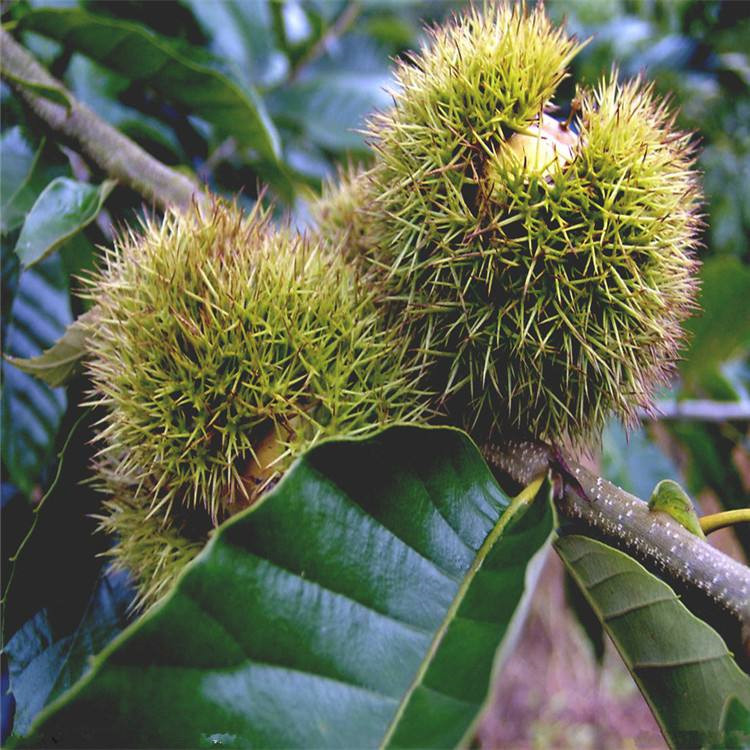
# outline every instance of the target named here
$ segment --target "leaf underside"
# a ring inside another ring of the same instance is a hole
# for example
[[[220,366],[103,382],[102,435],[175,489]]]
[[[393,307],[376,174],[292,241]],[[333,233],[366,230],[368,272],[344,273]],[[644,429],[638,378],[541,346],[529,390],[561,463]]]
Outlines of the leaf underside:
[[[650,573],[631,557],[601,542],[577,535],[559,538],[554,544],[566,566],[586,595],[648,702],[670,746],[675,748],[702,747],[722,741],[722,723],[726,703],[736,697],[746,706],[750,706],[750,679],[736,664],[722,639],[713,628],[693,615],[682,603],[670,587]]]
[[[87,335],[86,322],[95,320],[94,312],[90,311],[83,314],[67,327],[63,336],[49,348],[36,357],[25,358],[5,357],[10,363],[26,374],[33,375],[53,388],[63,385],[75,374],[86,354],[86,343]]]
[[[2,458],[10,479],[25,493],[31,493],[34,480],[52,456],[56,435],[66,407],[66,395],[62,390],[52,389],[42,382],[18,369],[7,360],[2,365],[3,382],[2,395]],[[52,346],[63,334],[72,317],[66,280],[59,257],[50,257],[38,265],[22,272],[16,294],[11,307],[5,344],[5,352],[12,357],[27,359]]]

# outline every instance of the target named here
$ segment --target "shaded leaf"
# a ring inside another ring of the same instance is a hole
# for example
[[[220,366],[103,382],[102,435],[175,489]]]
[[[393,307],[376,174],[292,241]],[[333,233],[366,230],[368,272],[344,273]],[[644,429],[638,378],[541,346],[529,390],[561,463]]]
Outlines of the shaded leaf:
[[[335,73],[322,73],[303,81],[289,85],[273,95],[273,112],[282,121],[290,121],[303,130],[314,143],[337,152],[348,150],[364,150],[364,139],[357,130],[364,126],[366,116],[388,104],[389,100],[382,88],[388,81],[387,77],[378,74],[366,75],[342,71]]]
[[[28,745],[87,746],[196,747],[208,745],[302,747],[452,747],[467,734],[487,695],[495,651],[509,633],[517,608],[537,571],[553,523],[548,502],[509,505],[473,444],[457,430],[396,427],[363,442],[329,442],[308,452],[261,503],[227,522],[181,578],[174,591],[105,650],[91,674],[42,714]]]
[[[8,362],[3,360],[2,419],[2,458],[11,480],[28,495],[40,472],[52,456],[55,438],[66,406],[66,397],[62,389],[53,389]],[[19,358],[29,358],[52,346],[63,334],[72,320],[67,284],[59,257],[50,257],[33,268],[27,269],[20,274],[16,294],[11,307],[6,335],[5,348],[7,355]]]
[[[213,124],[225,135],[231,135],[244,145],[251,146],[264,158],[275,160],[279,151],[278,138],[261,101],[253,89],[240,87],[221,73],[191,59],[186,50],[136,24],[89,13],[81,9],[47,9],[33,10],[21,19],[22,28],[35,31],[55,39],[128,77],[135,83],[151,87],[161,95],[184,106],[190,112]],[[204,57],[197,53],[191,57]]]
[[[358,131],[364,127],[366,117],[376,110],[390,106],[392,100],[384,88],[392,82],[390,72],[384,64],[383,56],[370,40],[361,36],[352,35],[339,40],[326,57],[303,69],[298,79],[289,84],[270,93],[268,98],[269,108],[277,121],[293,128],[304,135],[317,145],[335,152],[365,150],[364,138]]]
[[[735,663],[723,640],[710,626],[693,615],[681,602],[669,586],[648,572],[637,562],[625,554],[602,543],[582,536],[573,535],[559,538],[554,544],[569,571],[591,603],[650,706],[667,740],[672,747],[701,747],[721,740],[724,705],[730,697],[738,697],[746,704],[750,699],[750,679]]]
[[[14,228],[14,221],[10,220],[7,213],[14,197],[24,184],[32,170],[39,153],[39,149],[32,146],[24,136],[19,126],[15,126],[2,133],[0,137],[0,223],[3,233],[10,231]]]
[[[184,0],[212,40],[211,49],[217,56],[221,57],[234,73],[236,78],[246,84],[267,87],[280,83],[288,71],[289,65],[286,55],[276,48],[272,17],[269,0],[220,0],[210,3],[199,0]]]
[[[28,267],[45,258],[63,243],[93,221],[100,211],[105,200],[116,184],[116,180],[106,180],[98,187],[64,177],[59,177],[51,182],[40,194],[26,217],[16,245],[16,252],[24,265]]]
[[[72,57],[66,73],[66,79],[75,97],[93,110],[101,117],[144,147],[147,151],[161,160],[171,164],[187,163],[191,159],[182,149],[174,131],[158,118],[147,114],[121,102],[126,98],[130,82],[128,78],[100,65],[77,52]]]
[[[72,632],[58,633],[46,610],[40,611],[9,639],[4,648],[9,660],[10,689],[16,699],[16,712],[13,730],[16,735],[27,732],[33,719],[43,707],[65,691],[89,669],[91,656],[102,650],[126,625],[128,620],[127,611],[133,595],[124,573],[103,574],[97,582],[81,620]]]
[[[44,142],[36,148],[25,138],[20,127],[16,126],[3,133],[0,139],[0,230],[5,234],[13,231],[22,225],[25,216],[43,187],[35,170],[44,147]]]
[[[25,373],[33,375],[53,387],[62,386],[77,370],[79,365],[86,353],[86,322],[92,319],[93,313],[89,310],[66,328],[64,335],[50,348],[37,357],[23,359],[12,357],[5,357],[9,362]]]
[[[98,522],[93,516],[101,511],[102,494],[90,483],[92,461],[97,448],[92,442],[100,413],[79,407],[88,387],[82,378],[75,378],[67,388],[69,406],[59,429],[55,449],[59,458],[54,476],[44,483],[45,493],[33,507],[30,522],[25,524],[20,542],[16,536],[12,547],[3,550],[13,557],[3,572],[2,635],[4,643],[26,622],[42,609],[46,610],[56,632],[71,632],[80,621],[104,563],[101,555],[111,543],[104,535],[94,533]]]
[[[20,263],[13,250],[15,244],[10,242],[8,237],[0,234],[0,339],[5,343],[6,331],[10,315],[10,311],[17,289],[17,284],[20,272]]]
[[[605,637],[603,627],[598,617],[586,598],[568,572],[564,576],[564,587],[566,603],[575,617],[592,649],[593,655],[598,665],[602,666],[605,653]]]

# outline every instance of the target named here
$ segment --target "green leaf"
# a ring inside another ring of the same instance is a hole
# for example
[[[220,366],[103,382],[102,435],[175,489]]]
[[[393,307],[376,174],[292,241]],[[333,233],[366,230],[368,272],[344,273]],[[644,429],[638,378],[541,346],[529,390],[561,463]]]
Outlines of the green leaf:
[[[184,152],[173,129],[156,117],[147,114],[123,103],[123,99],[128,99],[129,79],[99,64],[76,52],[72,57],[66,72],[66,80],[74,96],[104,119],[140,145],[147,151],[161,160],[171,164],[182,164],[190,162],[190,157]]]
[[[33,719],[43,707],[60,695],[85,673],[90,666],[90,657],[102,650],[127,624],[127,611],[133,597],[124,573],[101,575],[92,593],[81,620],[72,630],[61,628],[54,623],[46,610],[41,610],[7,641],[3,649],[8,657],[10,688],[16,700],[14,734],[27,733]]]
[[[6,356],[6,360],[25,373],[33,375],[53,387],[58,387],[66,383],[79,369],[79,365],[85,356],[86,352],[86,322],[93,318],[93,313],[88,311],[67,327],[62,337],[51,347],[38,356],[24,359]]]
[[[240,144],[254,148],[261,157],[275,161],[279,153],[278,137],[256,92],[250,87],[241,88],[226,76],[194,60],[206,56],[201,50],[191,54],[186,47],[177,48],[173,43],[137,24],[90,13],[78,8],[64,9],[45,8],[32,11],[23,17],[20,24],[23,29],[32,30],[57,40],[131,79],[134,84],[151,87],[164,98],[176,102],[213,125],[223,134],[234,136]]]
[[[28,268],[46,257],[68,239],[80,231],[94,220],[100,211],[105,200],[116,184],[116,180],[106,180],[98,187],[63,177],[54,180],[42,191],[26,217],[16,245],[16,252],[24,265]]]
[[[692,500],[678,483],[669,479],[663,479],[655,486],[648,502],[650,512],[659,512],[668,514],[682,526],[693,534],[703,539],[705,535],[702,529]]]
[[[234,73],[236,78],[246,84],[267,87],[279,84],[288,73],[289,63],[285,54],[277,48],[269,0],[222,0],[208,4],[202,0],[184,0],[202,27],[211,38],[211,50],[222,59]]]
[[[686,328],[691,335],[689,348],[681,364],[681,373],[688,384],[693,385],[709,374],[741,348],[750,346],[750,268],[735,257],[714,257],[704,263],[701,273],[701,292],[700,303],[703,310],[701,315],[689,319],[686,323]]]
[[[7,361],[3,361],[2,418],[2,458],[11,480],[28,495],[40,472],[52,456],[55,438],[66,406],[66,395],[61,389],[54,389],[25,373]],[[72,320],[67,283],[59,257],[51,257],[36,266],[21,272],[17,290],[11,306],[5,344],[5,352],[12,357],[29,358],[50,347],[61,337]]]
[[[269,108],[277,121],[288,125],[307,136],[313,143],[336,153],[349,150],[362,151],[366,149],[363,137],[358,131],[364,127],[366,117],[375,111],[390,106],[391,100],[384,88],[391,82],[389,70],[383,66],[383,58],[368,39],[360,37],[349,37],[338,41],[336,54],[323,59],[307,70],[294,82],[269,94]]]
[[[469,733],[488,692],[494,656],[501,642],[508,649],[514,615],[537,573],[552,528],[551,507],[544,499],[512,506],[497,485],[474,445],[458,430],[395,427],[370,440],[326,443],[306,453],[262,503],[226,522],[169,595],[105,650],[89,675],[41,715],[27,746],[60,745],[82,747],[204,747],[221,744],[237,747],[452,747]]]
[[[337,152],[348,150],[362,151],[365,147],[363,138],[357,130],[364,126],[366,117],[378,108],[382,108],[389,102],[382,88],[388,82],[386,76],[354,74],[343,71],[336,73],[323,73],[307,80],[293,84],[274,94],[273,99],[273,111],[280,120],[288,121],[303,129],[314,143]]]
[[[34,148],[24,137],[20,127],[16,126],[2,133],[0,137],[0,168],[1,172],[0,187],[0,221],[3,234],[14,229],[14,221],[9,220],[8,213],[9,208],[15,196],[25,183],[31,171],[38,156],[40,149]],[[20,226],[20,219],[15,226]]]
[[[738,697],[745,703],[750,702],[750,679],[735,663],[723,640],[710,626],[693,615],[681,602],[669,586],[652,575],[629,556],[602,543],[582,536],[573,535],[557,539],[555,545],[567,568],[591,603],[650,706],[670,746],[674,748],[701,747],[721,740],[724,707],[730,696]]]

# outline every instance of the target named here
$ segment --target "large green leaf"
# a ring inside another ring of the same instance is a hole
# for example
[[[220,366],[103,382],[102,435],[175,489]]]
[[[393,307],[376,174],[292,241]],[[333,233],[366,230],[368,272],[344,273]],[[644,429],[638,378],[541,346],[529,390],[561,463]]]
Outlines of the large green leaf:
[[[600,542],[578,535],[559,538],[555,544],[566,566],[596,611],[650,706],[667,740],[673,748],[697,748],[723,741],[722,735],[725,707],[732,698],[736,698],[750,707],[750,679],[736,664],[721,637],[707,624],[693,615],[682,603],[670,587],[652,575],[631,557]]]
[[[488,691],[494,655],[505,637],[536,572],[553,525],[547,501],[512,505],[494,481],[475,446],[457,430],[396,427],[364,442],[332,442],[315,448],[303,457],[261,504],[227,522],[183,576],[173,592],[105,650],[90,675],[44,712],[27,743],[31,746],[162,747],[453,747],[469,732]]]
[[[724,750],[728,749],[735,750],[747,750],[750,746],[750,709],[744,705],[736,698],[732,697],[726,705],[722,724],[723,734]]]
[[[45,258],[62,244],[83,229],[95,219],[107,197],[117,182],[113,180],[106,180],[98,186],[63,177],[59,177],[48,184],[38,197],[25,218],[16,246],[16,252],[24,265],[28,267]]]
[[[65,393],[60,389],[52,389],[44,383],[18,369],[8,361],[2,363],[3,378],[2,399],[2,458],[11,480],[25,492],[29,494],[41,470],[51,458],[57,433],[66,405]],[[13,357],[29,358],[52,346],[64,333],[72,318],[67,283],[60,258],[53,255],[33,268],[24,270],[19,277],[18,286],[10,311],[5,344],[5,352]]]
[[[90,13],[79,8],[59,9],[45,8],[32,11],[21,17],[21,27],[50,37],[129,77],[135,83],[151,87],[162,96],[183,105],[187,110],[212,124],[225,135],[233,135],[241,144],[253,147],[261,157],[275,161],[279,151],[278,137],[257,94],[249,87],[242,88],[224,75],[196,60],[203,58],[205,53],[196,50],[194,54],[137,24]]]

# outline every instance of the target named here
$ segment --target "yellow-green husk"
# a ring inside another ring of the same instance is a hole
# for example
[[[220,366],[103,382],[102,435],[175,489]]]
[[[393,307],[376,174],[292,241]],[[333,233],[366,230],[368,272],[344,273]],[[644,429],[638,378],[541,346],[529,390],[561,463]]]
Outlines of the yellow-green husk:
[[[155,586],[153,557],[144,540],[133,542],[134,518],[144,517],[165,537],[197,526],[204,530],[253,502],[287,468],[295,456],[324,437],[368,434],[387,422],[415,419],[424,410],[399,338],[382,326],[371,292],[360,283],[339,252],[320,241],[271,224],[269,216],[258,208],[246,217],[234,206],[217,201],[209,212],[170,213],[122,236],[105,256],[101,269],[90,282],[89,294],[98,304],[96,324],[91,327],[89,372],[95,387],[91,402],[105,409],[100,440],[100,474],[111,498],[106,529],[120,533],[120,545],[113,550],[141,581],[142,593]],[[184,559],[180,544],[175,560]]]
[[[361,204],[368,221],[365,265],[377,276],[392,325],[400,324],[448,414],[480,439],[515,432],[560,442],[586,443],[595,438],[613,412],[627,423],[652,406],[654,390],[669,380],[683,335],[681,324],[694,305],[699,196],[690,136],[675,130],[672,114],[642,81],[619,84],[616,72],[593,90],[579,89],[575,102],[580,111],[570,126],[557,125],[562,144],[558,153],[541,141],[539,122],[549,123],[553,96],[580,44],[549,22],[541,8],[498,4],[481,13],[474,8],[432,32],[422,52],[397,64],[394,107],[373,117],[368,127],[376,161],[365,177],[368,190]]]

